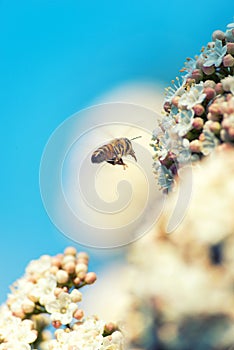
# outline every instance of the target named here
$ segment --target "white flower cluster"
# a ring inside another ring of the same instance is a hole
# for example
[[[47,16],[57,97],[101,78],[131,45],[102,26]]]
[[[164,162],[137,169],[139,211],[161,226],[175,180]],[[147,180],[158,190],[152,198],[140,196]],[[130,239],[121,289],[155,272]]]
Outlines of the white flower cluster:
[[[165,113],[162,117],[161,123],[153,133],[152,138],[153,142],[152,145],[155,151],[154,162],[154,167],[159,186],[166,192],[172,189],[175,179],[179,172],[178,170],[190,161],[193,162],[199,160],[213,152],[215,148],[224,143],[234,145],[234,110],[233,106],[234,88],[234,54],[233,23],[227,26],[226,33],[219,30],[214,31],[212,35],[212,41],[202,48],[201,53],[194,59],[188,58],[182,71],[187,73],[180,78],[176,78],[178,82],[172,81],[173,86],[166,89],[166,94],[164,106]]]
[[[48,346],[48,350],[71,350],[69,349],[78,350],[83,350],[81,349],[90,350],[120,350],[124,349],[124,341],[122,333],[119,331],[115,331],[110,335],[105,337],[103,336],[104,330],[105,325],[103,321],[98,320],[94,318],[89,318],[81,324],[74,330],[67,332],[63,330],[56,330],[56,339],[49,342]]]
[[[8,295],[7,303],[13,314],[19,317],[24,318],[26,315],[33,314],[35,310],[41,312],[48,312],[51,316],[51,320],[58,322],[63,325],[69,324],[72,320],[78,308],[77,302],[80,302],[82,298],[81,292],[74,288],[70,293],[67,287],[70,277],[68,272],[62,268],[66,265],[66,261],[76,263],[75,268],[85,276],[88,265],[75,260],[78,259],[73,255],[68,254],[63,257],[58,267],[58,261],[49,256],[43,256],[38,260],[31,261],[27,268],[25,276],[18,280],[12,287],[12,293]]]
[[[6,305],[2,305],[0,309],[0,349],[3,350],[30,350],[31,348],[30,344],[34,342],[37,338],[37,331],[34,329],[34,325],[32,321],[27,319],[22,320],[18,317],[14,317]]]
[[[61,350],[89,349],[112,350],[123,349],[123,337],[117,326],[113,324],[111,329],[107,328],[104,322],[96,318],[92,318],[85,320],[83,310],[77,305],[82,299],[82,294],[79,289],[84,286],[95,282],[97,275],[93,272],[88,272],[88,255],[82,252],[78,254],[75,248],[69,247],[61,254],[53,257],[45,255],[36,260],[31,261],[26,269],[25,275],[14,283],[5,305],[0,308],[0,350],[29,350],[33,349],[44,350],[63,349]],[[56,339],[52,339],[52,334],[48,335],[48,327],[50,324],[57,329],[56,332]]]
[[[234,323],[233,319],[234,301],[233,285],[234,281],[234,223],[233,208],[234,186],[234,149],[217,151],[211,157],[202,159],[202,166],[193,169],[193,195],[184,219],[171,234],[166,233],[168,219],[177,204],[178,192],[171,194],[162,214],[154,229],[131,246],[128,255],[129,264],[125,277],[128,284],[126,288],[132,298],[132,306],[130,302],[127,308],[121,310],[128,327],[128,334],[131,338],[129,349],[135,349],[135,344],[139,344],[139,349],[155,349],[159,348],[176,350],[195,349],[232,349],[234,345]]]

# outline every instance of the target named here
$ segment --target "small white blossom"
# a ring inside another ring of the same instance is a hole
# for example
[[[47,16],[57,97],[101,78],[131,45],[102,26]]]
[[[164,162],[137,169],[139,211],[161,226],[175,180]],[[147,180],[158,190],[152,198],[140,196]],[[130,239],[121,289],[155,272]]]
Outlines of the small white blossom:
[[[31,350],[31,346],[28,344],[20,342],[14,340],[12,341],[0,344],[0,350]]]
[[[100,349],[101,350],[123,350],[124,348],[124,339],[122,334],[120,331],[116,331],[111,334],[111,335],[104,338],[103,340],[103,344]]]
[[[234,23],[231,23],[227,25],[227,29],[225,34],[227,41],[232,42],[234,42],[234,32],[233,34],[234,27]]]
[[[182,77],[185,78],[186,78],[190,76],[194,70],[195,68],[196,70],[197,61],[195,59],[191,58],[189,59],[184,63],[184,67],[183,71],[185,71],[188,73]]]
[[[181,83],[178,77],[177,80],[177,84],[179,85],[176,85],[176,83],[173,83],[173,87],[171,86],[170,86],[166,89],[166,93],[165,100],[167,102],[171,102],[174,97],[179,96],[179,97],[183,95],[185,91],[184,82],[185,84],[186,77],[182,77],[182,81]]]
[[[153,140],[155,140],[163,134],[163,132],[161,128],[159,127],[158,127],[154,129],[152,135]]]
[[[203,93],[203,82],[198,83],[200,84],[196,84],[191,87],[190,90],[185,92],[181,97],[179,101],[179,106],[182,107],[187,107],[187,109],[190,109],[197,104],[199,104],[203,102],[207,94]]]
[[[222,62],[222,60],[227,51],[227,47],[225,44],[223,47],[222,41],[218,39],[216,39],[213,46],[207,48],[203,55],[205,58],[204,68],[205,67],[209,67],[213,65],[215,65],[215,67],[218,67]]]
[[[23,305],[28,305],[32,303],[28,296],[29,296],[31,291],[34,286],[34,284],[28,281],[24,278],[22,278],[18,280],[11,286],[11,294],[8,294],[8,303],[10,306],[11,311],[17,314],[21,312],[23,308]]]
[[[159,163],[155,163],[154,167],[157,168],[157,173],[158,183],[160,187],[161,188],[169,190],[171,189],[174,182],[174,178],[172,173],[170,169],[168,169],[163,165]]]
[[[51,313],[51,317],[52,321],[59,321],[64,325],[68,324],[72,321],[74,312],[78,309],[78,307],[76,303],[72,302],[71,296],[67,293],[63,292],[61,292],[57,298],[54,298],[54,300],[50,300],[45,306],[47,312]]]
[[[178,122],[174,127],[173,130],[175,132],[181,137],[187,134],[192,128],[194,112],[193,110],[183,110],[179,113]]]
[[[56,340],[51,341],[49,344],[49,350],[55,350],[59,349],[66,350],[75,349],[84,350],[82,349],[89,350],[96,350],[100,349],[103,342],[104,322],[92,318],[88,319],[75,330],[68,333],[63,330],[58,330],[56,333]]]
[[[223,89],[226,91],[230,91],[234,96],[234,76],[230,76],[229,74],[229,76],[221,80],[222,86],[223,84]]]
[[[178,114],[178,109],[174,107],[172,107],[172,108],[169,115],[163,116],[162,120],[160,126],[161,124],[162,129],[166,131],[167,130],[169,131],[176,123],[176,117]]]
[[[26,274],[32,275],[36,274],[35,275],[39,277],[43,277],[49,270],[51,266],[51,257],[47,255],[43,255],[37,260],[32,260],[29,264],[26,269]]]
[[[57,285],[56,278],[54,275],[51,274],[45,277],[40,278],[34,286],[30,294],[31,296],[40,302],[40,304],[44,306],[45,305],[52,299],[54,299],[54,291]]]
[[[33,322],[27,319],[23,320],[17,317],[13,316],[9,309],[5,306],[2,306],[0,310],[0,339],[4,341],[4,343],[0,345],[0,349],[20,349],[18,350],[25,349],[30,349],[30,346],[27,344],[33,343],[37,338],[37,334],[33,327]]]
[[[170,135],[168,131],[164,131],[166,132],[159,138],[157,154],[160,159],[160,160],[164,160],[167,156],[169,151],[170,151],[171,147],[171,140]]]

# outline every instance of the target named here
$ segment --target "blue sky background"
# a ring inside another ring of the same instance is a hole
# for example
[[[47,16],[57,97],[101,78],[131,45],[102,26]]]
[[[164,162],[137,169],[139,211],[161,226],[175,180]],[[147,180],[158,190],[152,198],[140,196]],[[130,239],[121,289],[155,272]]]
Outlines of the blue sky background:
[[[226,24],[232,21],[234,13],[233,0],[226,0],[224,4],[214,0],[190,2],[181,0],[160,2],[153,0],[138,1],[134,0],[107,1],[51,0],[0,0],[0,111],[1,125],[0,218],[1,241],[0,248],[0,302],[5,300],[9,284],[22,275],[25,265],[32,259],[44,254],[56,254],[72,243],[55,228],[46,214],[41,200],[38,180],[40,160],[45,145],[53,130],[68,117],[83,108],[91,105],[98,96],[126,82],[162,82],[166,87],[177,74],[187,56],[193,56],[198,53],[202,45],[208,42],[214,29],[225,29]],[[91,269],[108,263],[110,254],[118,257],[118,253],[88,250],[91,254]]]

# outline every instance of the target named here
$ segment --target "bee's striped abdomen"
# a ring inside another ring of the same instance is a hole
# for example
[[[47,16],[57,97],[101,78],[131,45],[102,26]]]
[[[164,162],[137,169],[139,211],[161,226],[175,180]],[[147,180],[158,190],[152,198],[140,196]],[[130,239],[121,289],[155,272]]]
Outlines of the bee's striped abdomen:
[[[123,162],[122,157],[125,156],[130,155],[136,160],[135,154],[133,150],[132,145],[130,140],[126,138],[116,138],[109,143],[104,145],[100,147],[95,151],[93,153],[91,159],[92,163],[100,163],[104,161],[106,161],[114,165],[117,164],[125,165]]]
[[[113,159],[113,146],[110,144],[106,144],[99,148],[94,152],[93,153],[91,159],[92,163],[100,163],[108,160]]]

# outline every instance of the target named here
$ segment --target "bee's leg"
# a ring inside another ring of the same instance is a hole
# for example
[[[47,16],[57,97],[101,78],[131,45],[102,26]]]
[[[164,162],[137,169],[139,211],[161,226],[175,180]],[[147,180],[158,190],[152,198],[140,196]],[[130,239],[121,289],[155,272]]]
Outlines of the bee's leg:
[[[125,170],[128,166],[128,165],[124,163],[122,158],[121,158],[115,163],[121,165],[122,165],[124,169]]]
[[[117,164],[116,163],[116,161],[114,160],[108,160],[107,163],[109,163],[113,165]]]

